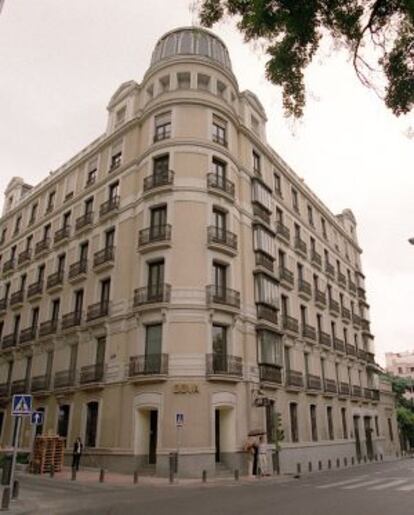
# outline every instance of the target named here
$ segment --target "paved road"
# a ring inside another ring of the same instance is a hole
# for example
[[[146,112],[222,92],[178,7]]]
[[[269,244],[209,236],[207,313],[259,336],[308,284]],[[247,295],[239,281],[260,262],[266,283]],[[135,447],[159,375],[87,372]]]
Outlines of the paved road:
[[[273,480],[259,480],[251,482],[177,486],[115,486],[94,484],[90,485],[26,476],[21,479],[22,499],[26,508],[18,513],[50,515],[188,515],[374,515],[414,515],[414,460],[406,459],[382,464],[364,465],[352,468],[304,475],[299,479]]]

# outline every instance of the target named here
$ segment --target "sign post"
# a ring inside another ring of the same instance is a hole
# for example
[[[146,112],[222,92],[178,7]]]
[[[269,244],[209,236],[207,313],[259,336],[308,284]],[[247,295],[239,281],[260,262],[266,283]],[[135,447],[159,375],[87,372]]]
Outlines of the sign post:
[[[17,424],[14,436],[13,447],[12,461],[9,486],[12,488],[14,482],[15,468],[16,468],[17,452],[19,444],[22,419],[22,416],[26,416],[31,415],[32,411],[32,395],[13,395],[12,404],[12,415],[17,418]]]
[[[180,450],[181,438],[181,431],[184,424],[184,414],[182,413],[176,413],[176,443],[177,447],[176,456],[176,473],[178,473],[178,460]]]

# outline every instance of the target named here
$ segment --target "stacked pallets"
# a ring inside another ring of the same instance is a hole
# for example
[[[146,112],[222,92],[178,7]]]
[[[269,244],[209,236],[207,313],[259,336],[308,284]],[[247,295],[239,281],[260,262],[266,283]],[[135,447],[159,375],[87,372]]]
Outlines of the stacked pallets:
[[[64,453],[64,438],[56,436],[38,436],[35,438],[32,458],[30,466],[31,472],[41,474],[49,471],[53,468],[54,471],[58,472],[62,470]]]

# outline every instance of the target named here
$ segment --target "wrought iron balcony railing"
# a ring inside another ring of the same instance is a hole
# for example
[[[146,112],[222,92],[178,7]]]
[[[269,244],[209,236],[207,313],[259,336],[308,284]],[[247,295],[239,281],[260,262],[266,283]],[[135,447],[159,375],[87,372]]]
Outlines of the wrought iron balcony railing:
[[[164,283],[147,286],[136,289],[135,288],[134,295],[134,306],[137,306],[154,303],[166,303],[170,302],[171,290],[171,285]]]
[[[293,370],[287,370],[286,373],[286,384],[289,386],[299,387],[303,387],[304,385],[303,380],[303,376],[302,372]]]
[[[50,239],[51,238],[47,237],[36,243],[35,248],[35,255],[37,256],[45,252],[49,251],[50,247]]]
[[[43,279],[32,284],[28,287],[27,297],[30,298],[37,295],[41,295],[43,292],[43,288],[44,284]]]
[[[78,326],[81,324],[82,318],[82,312],[80,311],[74,311],[63,315],[61,325],[62,329],[67,329]]]
[[[306,379],[306,385],[307,389],[312,390],[321,390],[322,388],[321,378],[319,376],[312,374],[307,374]]]
[[[345,346],[344,341],[336,337],[334,337],[333,341],[334,345],[333,346],[335,350],[340,352],[345,353]]]
[[[160,225],[154,225],[147,228],[139,231],[139,236],[138,241],[140,246],[145,245],[152,243],[158,242],[169,241],[171,240],[171,224],[162,224]]]
[[[54,378],[54,388],[56,389],[63,388],[67,388],[75,385],[76,371],[74,370],[68,369],[70,370],[59,371],[55,373]]]
[[[10,306],[15,306],[19,304],[22,304],[24,300],[24,290],[20,290],[18,291],[13,293],[10,298]]]
[[[107,301],[102,301],[88,306],[87,311],[87,322],[92,321],[109,315],[109,302]]]
[[[51,375],[46,375],[35,376],[32,378],[31,383],[31,391],[35,393],[35,392],[46,391],[50,390],[51,379]]]
[[[344,382],[340,382],[339,385],[339,392],[337,392],[341,395],[345,395],[348,396],[350,393],[350,387],[348,383]]]
[[[324,391],[327,393],[337,393],[337,384],[335,380],[329,379],[325,379],[324,382]]]
[[[39,337],[47,336],[56,333],[58,329],[58,320],[56,319],[52,319],[41,323],[39,327]]]
[[[296,333],[299,333],[299,324],[297,319],[288,315],[283,315],[282,317],[282,321],[283,329]]]
[[[235,187],[233,182],[219,175],[210,172],[207,176],[207,184],[208,188],[216,189],[221,191],[232,197],[236,196],[235,195]]]
[[[79,381],[82,385],[102,382],[104,378],[104,363],[99,363],[97,364],[89,365],[81,367],[80,374],[80,379]]]
[[[98,251],[94,254],[94,258],[93,263],[94,267],[98,267],[104,265],[104,264],[113,263],[113,262],[115,258],[115,248],[112,244],[111,246],[107,246],[102,249],[103,250]]]
[[[322,306],[326,306],[326,293],[316,288],[315,291],[315,302]]]
[[[89,227],[93,225],[93,219],[94,215],[93,211],[88,211],[76,219],[75,224],[75,229],[78,231],[87,227]]]
[[[319,333],[319,343],[324,346],[326,347],[330,347],[332,346],[332,342],[331,337],[328,333],[321,331]]]
[[[302,330],[302,335],[303,337],[311,340],[316,341],[317,337],[316,333],[316,329],[314,327],[307,324],[304,324]]]
[[[12,334],[7,335],[2,338],[2,349],[8,349],[16,346],[17,341],[18,337],[16,334],[12,333]]]
[[[131,356],[129,362],[129,377],[145,376],[162,375],[168,375],[168,354],[150,354],[148,355]]]
[[[70,236],[70,225],[66,225],[56,231],[54,235],[54,244],[60,243],[61,242],[69,238]]]
[[[294,276],[292,272],[287,268],[284,266],[280,266],[279,269],[279,275],[280,281],[283,281],[293,286],[294,282]]]
[[[82,275],[87,273],[88,265],[88,260],[84,259],[70,265],[68,277],[70,278],[68,279],[74,279]]]
[[[226,305],[237,308],[240,308],[240,292],[236,291],[232,289],[216,285],[210,285],[206,287],[207,295],[207,302]]]
[[[216,226],[208,226],[208,242],[209,244],[213,243],[220,244],[235,250],[237,249],[237,235],[232,232],[226,230]]]
[[[207,361],[206,364],[206,368],[207,376],[216,375],[224,375],[241,377],[243,372],[243,366],[241,357],[233,356],[225,354],[217,354],[213,353],[206,356]]]
[[[25,329],[20,332],[19,340],[19,344],[26,344],[32,342],[36,339],[37,335],[37,328],[35,327],[30,327]]]
[[[290,232],[289,228],[280,221],[279,220],[276,224],[276,235],[288,242],[290,241]]]
[[[312,250],[311,253],[311,259],[312,263],[313,263],[320,267],[321,265],[322,267],[322,258],[320,254],[315,250]]]
[[[27,249],[18,254],[18,265],[22,265],[29,262],[31,259],[32,252],[31,249]]]
[[[49,275],[47,279],[47,284],[46,288],[48,289],[55,288],[58,286],[62,286],[63,285],[64,277],[64,273],[63,269]]]
[[[119,210],[120,200],[120,196],[118,195],[108,199],[108,200],[101,204],[99,213],[101,218],[102,217],[107,215],[107,214],[115,212]]]
[[[174,172],[169,170],[168,171],[160,172],[155,173],[145,178],[144,179],[143,188],[145,192],[158,187],[169,186],[173,185],[174,179]]]
[[[278,384],[282,384],[282,371],[281,367],[274,364],[264,363],[259,363],[259,376],[261,381],[266,382]]]
[[[303,254],[306,254],[307,252],[307,247],[306,242],[301,239],[301,238],[297,236],[295,239],[295,243],[294,245],[295,249]]]

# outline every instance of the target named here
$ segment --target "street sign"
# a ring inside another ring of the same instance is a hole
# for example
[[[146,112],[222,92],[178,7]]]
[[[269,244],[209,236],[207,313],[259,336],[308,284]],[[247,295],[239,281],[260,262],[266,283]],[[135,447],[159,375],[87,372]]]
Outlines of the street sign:
[[[42,425],[43,423],[43,416],[44,416],[43,412],[39,411],[33,411],[31,415],[31,424],[36,426],[38,425]]]
[[[184,424],[184,414],[182,413],[176,413],[176,427],[182,427]]]
[[[24,395],[18,394],[20,395],[13,395],[12,408],[12,415],[17,416],[21,416],[30,415],[32,411],[32,396],[23,394]]]

